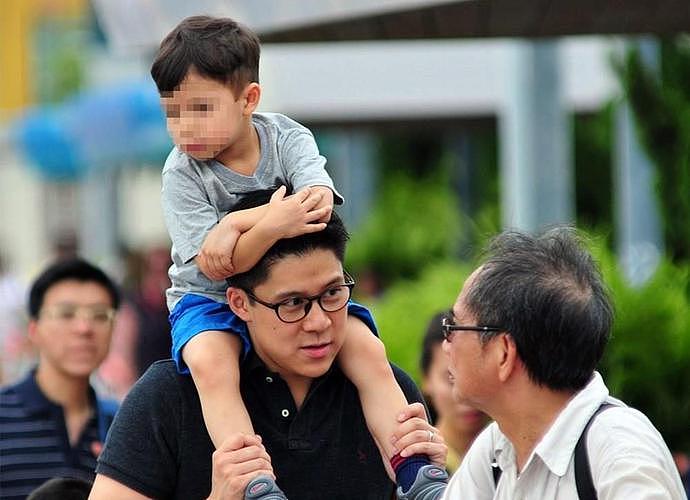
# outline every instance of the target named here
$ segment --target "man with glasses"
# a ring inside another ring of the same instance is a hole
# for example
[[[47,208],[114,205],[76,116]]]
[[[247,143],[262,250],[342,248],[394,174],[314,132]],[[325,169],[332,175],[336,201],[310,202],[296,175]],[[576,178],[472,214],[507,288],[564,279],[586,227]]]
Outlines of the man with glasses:
[[[38,353],[38,365],[19,383],[3,388],[0,394],[0,495],[3,499],[24,498],[34,489],[52,477],[67,477],[91,482],[94,478],[96,459],[116,408],[113,402],[99,400],[89,382],[89,378],[107,355],[116,311],[120,300],[116,286],[103,271],[80,259],[60,261],[50,266],[34,281],[29,294],[28,311],[29,315],[28,334]]]
[[[457,472],[452,476],[443,499],[625,499],[685,499],[677,469],[663,439],[646,416],[611,397],[600,375],[595,371],[610,335],[614,311],[600,273],[591,256],[571,229],[559,228],[536,237],[514,232],[502,233],[492,242],[487,259],[467,280],[453,307],[453,317],[443,323],[445,338],[443,348],[449,358],[449,371],[456,399],[485,412],[495,420],[477,437]]]
[[[345,325],[350,312],[372,327],[371,317],[351,305],[347,307],[354,282],[342,268],[348,233],[335,213],[324,230],[277,241],[249,271],[228,278],[227,302],[238,319],[233,327],[247,333],[254,347],[240,365],[241,394],[259,438],[239,433],[231,434],[216,451],[205,427],[197,391],[191,378],[178,374],[172,361],[156,362],[132,389],[122,405],[100,458],[91,499],[197,498],[226,499],[243,498],[246,486],[248,498],[337,499],[389,499],[395,490],[379,450],[368,429],[355,386],[345,376],[335,360],[345,340]],[[427,454],[437,463],[444,463],[446,448],[437,432],[422,418],[407,420],[395,444],[402,454]],[[407,375],[394,367],[395,377],[409,401],[422,402],[421,394]],[[283,492],[266,490],[272,483],[256,477],[275,478]]]

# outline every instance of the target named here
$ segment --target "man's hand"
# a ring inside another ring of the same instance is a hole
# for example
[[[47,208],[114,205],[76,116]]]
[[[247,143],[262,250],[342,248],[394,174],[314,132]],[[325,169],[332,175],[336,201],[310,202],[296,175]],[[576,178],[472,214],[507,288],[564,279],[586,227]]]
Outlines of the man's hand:
[[[234,267],[232,261],[232,256],[235,246],[240,235],[240,231],[235,226],[232,221],[232,212],[223,218],[207,235],[195,259],[200,270],[210,279],[218,281],[226,278],[234,274]]]
[[[305,188],[290,196],[285,197],[286,187],[282,185],[271,197],[266,213],[259,223],[274,235],[275,240],[294,237],[323,230],[326,226],[326,222],[317,222],[330,213],[332,206],[323,206],[318,208],[323,196],[323,192],[309,188]]]
[[[407,406],[400,415],[398,419],[400,423],[391,441],[402,457],[407,457],[416,454],[424,454],[428,456],[433,464],[445,468],[448,449],[443,437],[437,429],[428,423],[424,406],[420,403],[414,403]]]
[[[247,435],[239,433],[235,433],[224,441],[223,444],[212,454],[212,491],[207,500],[243,500],[246,487],[251,480],[260,475],[268,476],[275,479],[269,456],[261,442],[261,438],[256,435]]]

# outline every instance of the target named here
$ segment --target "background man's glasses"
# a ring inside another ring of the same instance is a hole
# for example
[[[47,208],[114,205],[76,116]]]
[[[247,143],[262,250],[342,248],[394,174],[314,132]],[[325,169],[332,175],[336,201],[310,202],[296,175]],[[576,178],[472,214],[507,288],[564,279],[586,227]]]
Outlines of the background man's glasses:
[[[74,304],[65,303],[42,307],[39,317],[67,323],[79,319],[87,321],[94,325],[102,326],[110,324],[113,320],[115,316],[115,309],[102,306],[81,306]]]
[[[453,332],[458,331],[465,331],[485,333],[488,332],[498,332],[506,330],[500,327],[486,326],[480,326],[458,325],[454,324],[453,320],[447,317],[442,317],[441,323],[444,339],[450,343],[452,340]]]
[[[277,303],[271,303],[260,300],[252,293],[246,290],[245,293],[253,300],[264,306],[274,310],[279,319],[286,323],[294,323],[299,321],[306,317],[311,309],[315,300],[324,312],[336,312],[342,309],[347,304],[350,299],[355,282],[349,274],[345,271],[345,283],[341,285],[336,285],[330,287],[320,294],[309,297],[292,297]]]

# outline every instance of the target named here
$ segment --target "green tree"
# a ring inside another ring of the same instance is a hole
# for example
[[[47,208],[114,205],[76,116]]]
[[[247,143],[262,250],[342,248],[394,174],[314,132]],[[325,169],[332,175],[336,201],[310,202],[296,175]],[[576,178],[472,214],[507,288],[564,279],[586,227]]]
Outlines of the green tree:
[[[348,266],[355,273],[373,269],[385,284],[391,283],[400,278],[414,278],[429,264],[455,255],[461,227],[461,218],[457,200],[444,170],[440,169],[422,178],[415,178],[403,172],[393,173],[380,188],[375,205],[367,218],[353,235],[347,256]]]
[[[676,262],[690,260],[690,170],[690,74],[690,39],[687,35],[671,39],[660,40],[659,72],[650,69],[644,62],[638,49],[629,50],[623,61],[616,62],[615,66],[636,120],[637,130],[641,141],[657,169],[656,179],[664,223],[665,242],[670,256]]]
[[[615,262],[615,257],[610,252],[601,250],[596,253],[602,265],[605,280],[611,289],[615,305],[616,315],[611,338],[601,367],[612,394],[645,413],[658,428],[673,450],[690,450],[690,435],[688,431],[688,418],[690,414],[690,304],[686,290],[690,287],[690,268],[674,264],[667,260],[661,263],[652,278],[641,287],[633,287],[627,283]]]

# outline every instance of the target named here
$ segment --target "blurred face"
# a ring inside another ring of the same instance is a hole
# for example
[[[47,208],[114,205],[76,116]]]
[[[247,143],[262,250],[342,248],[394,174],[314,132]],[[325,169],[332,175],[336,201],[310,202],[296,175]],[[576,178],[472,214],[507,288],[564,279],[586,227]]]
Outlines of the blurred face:
[[[230,289],[228,298],[232,306],[237,304],[232,294],[238,293],[245,303],[245,310],[239,311],[233,307],[236,313],[246,321],[257,354],[271,370],[278,372],[290,384],[309,384],[312,378],[321,376],[330,368],[344,341],[344,330],[347,314],[346,306],[335,312],[324,312],[317,302],[313,303],[309,313],[301,320],[294,323],[285,323],[278,318],[275,311],[257,302],[250,303],[243,292]],[[344,283],[342,264],[332,251],[318,249],[301,256],[291,255],[279,260],[271,267],[268,279],[253,291],[254,295],[263,302],[275,303],[290,299],[309,297],[326,292],[330,288]]]
[[[202,76],[192,69],[188,73],[177,89],[161,97],[161,104],[166,115],[167,127],[174,143],[184,152],[198,160],[208,160],[214,158],[236,141],[242,130],[243,120],[249,117],[252,111],[247,112],[245,91],[237,98],[230,86]]]
[[[64,376],[79,378],[87,378],[99,365],[107,355],[111,337],[114,313],[110,296],[105,288],[96,283],[67,280],[54,284],[47,292],[37,320],[32,320],[29,325],[29,336],[39,352],[40,364],[41,368]]]
[[[471,406],[457,402],[453,396],[453,385],[449,377],[448,366],[448,357],[443,354],[441,342],[433,348],[431,361],[428,372],[425,376],[423,382],[424,391],[429,397],[438,414],[439,421],[451,427],[455,433],[466,435],[474,437],[481,431],[487,421],[485,414]]]

